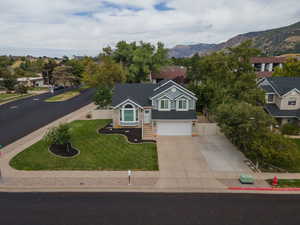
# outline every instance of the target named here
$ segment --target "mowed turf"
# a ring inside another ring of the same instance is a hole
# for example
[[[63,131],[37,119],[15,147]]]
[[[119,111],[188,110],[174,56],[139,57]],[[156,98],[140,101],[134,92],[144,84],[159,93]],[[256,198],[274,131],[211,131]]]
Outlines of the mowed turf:
[[[70,130],[72,138],[71,143],[76,149],[80,150],[80,154],[73,158],[59,158],[48,151],[48,147],[43,140],[36,143],[27,149],[17,155],[11,160],[10,165],[14,168],[20,170],[129,170],[146,170],[144,171],[158,170],[156,144],[152,143],[134,144],[128,143],[126,137],[119,135],[111,135],[99,134],[97,130],[108,124],[111,120],[89,120],[85,121],[75,121],[70,124]]]
[[[74,97],[79,95],[80,93],[80,91],[76,89],[77,90],[68,91],[64,93],[57,95],[47,99],[46,102],[59,102],[68,100]]]

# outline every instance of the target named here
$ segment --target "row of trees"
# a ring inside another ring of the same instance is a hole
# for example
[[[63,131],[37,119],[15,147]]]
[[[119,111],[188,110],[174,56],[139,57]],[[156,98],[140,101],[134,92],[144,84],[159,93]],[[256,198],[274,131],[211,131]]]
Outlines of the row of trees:
[[[249,41],[236,47],[227,49],[226,52],[220,52],[194,60],[197,58],[190,59],[189,73],[190,85],[190,89],[196,93],[198,98],[198,109],[212,116],[213,119],[217,121],[225,135],[249,158],[258,163],[263,167],[267,167],[269,164],[280,167],[289,168],[293,168],[298,160],[297,147],[291,141],[279,134],[272,132],[271,128],[276,122],[263,110],[264,98],[264,94],[261,89],[257,87],[256,80],[256,75],[249,58],[259,55],[259,51],[251,47],[251,42]]]

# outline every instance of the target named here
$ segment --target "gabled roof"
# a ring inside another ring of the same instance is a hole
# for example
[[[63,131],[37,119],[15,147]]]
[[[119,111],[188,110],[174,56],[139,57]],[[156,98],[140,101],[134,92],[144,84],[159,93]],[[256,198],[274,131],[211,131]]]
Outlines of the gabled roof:
[[[159,85],[154,89],[154,92],[150,98],[152,99],[154,97],[161,93],[162,93],[172,87],[175,86],[180,90],[182,91],[193,98],[195,98],[196,100],[195,94],[177,83],[171,80],[166,80],[168,81],[163,81],[157,84]]]
[[[160,69],[159,72],[156,72],[152,73],[152,78],[155,79],[172,79],[181,78],[185,79],[187,74],[187,70],[185,67],[179,66],[167,66]]]
[[[261,85],[260,87],[267,93],[274,93],[274,92],[273,88],[269,85]]]
[[[267,112],[272,116],[278,118],[299,118],[300,116],[300,110],[280,110],[276,104],[266,104],[264,107]]]
[[[300,77],[272,77],[268,78],[265,78],[273,89],[274,90],[281,96],[286,94],[291,91],[296,89],[297,90],[299,91],[300,89]]]
[[[151,101],[151,97],[164,92],[165,91],[169,88],[174,87],[178,88],[181,91],[192,98],[196,99],[195,94],[191,92],[175,82],[171,80],[166,80],[168,81],[163,81],[157,84],[145,83],[120,84],[116,84],[115,86],[113,95],[112,100],[112,105],[113,107],[117,107],[121,104],[127,102],[125,101],[129,100],[133,102],[142,107],[147,106],[152,106]]]
[[[286,60],[286,58],[284,57],[252,57],[250,60],[251,63],[284,63]]]
[[[129,99],[141,106],[151,106],[151,101],[149,100],[149,96],[151,96],[153,92],[153,90],[157,85],[158,84],[142,83],[134,83],[132,84],[116,84],[115,86],[114,93],[112,99],[112,106],[114,107],[118,105],[128,99]]]

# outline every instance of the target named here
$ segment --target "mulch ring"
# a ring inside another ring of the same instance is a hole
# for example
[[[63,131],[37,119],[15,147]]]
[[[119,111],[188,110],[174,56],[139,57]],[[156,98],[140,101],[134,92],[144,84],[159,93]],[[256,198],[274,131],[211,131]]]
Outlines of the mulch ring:
[[[156,141],[154,140],[142,140],[142,129],[140,128],[114,128],[113,129],[112,124],[108,124],[103,128],[99,130],[99,133],[102,134],[118,134],[125,135],[130,143],[138,143],[149,142],[156,143]]]
[[[69,144],[55,144],[50,146],[49,150],[54,154],[61,157],[73,157],[80,153],[79,152],[78,150],[72,147],[71,143],[67,143]]]

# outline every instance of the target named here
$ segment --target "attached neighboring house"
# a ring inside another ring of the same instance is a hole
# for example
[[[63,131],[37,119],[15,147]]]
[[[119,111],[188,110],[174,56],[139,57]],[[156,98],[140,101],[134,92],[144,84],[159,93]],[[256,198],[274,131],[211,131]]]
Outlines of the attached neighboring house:
[[[259,82],[259,86],[265,91],[266,95],[266,101],[265,110],[278,121],[278,123],[282,125],[286,123],[290,123],[295,122],[299,123],[300,115],[300,77],[271,77],[269,78],[265,78]]]
[[[114,110],[113,117],[113,125],[115,128],[126,127],[135,127],[142,128],[144,140],[145,139],[151,138],[151,135],[158,136],[188,136],[192,135],[193,125],[197,118],[196,111],[196,103],[197,99],[195,94],[172,80],[165,80],[156,84],[146,83],[122,84],[118,84],[115,86],[114,93],[112,100],[112,105]]]
[[[185,67],[181,66],[177,66],[173,65],[174,66],[166,66],[162,68],[161,68],[159,72],[155,72],[150,75],[150,81],[153,83],[158,83],[161,81],[166,80],[164,79],[172,80],[180,84],[182,84],[186,81],[187,75],[187,70]]]

